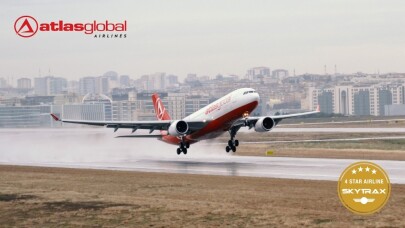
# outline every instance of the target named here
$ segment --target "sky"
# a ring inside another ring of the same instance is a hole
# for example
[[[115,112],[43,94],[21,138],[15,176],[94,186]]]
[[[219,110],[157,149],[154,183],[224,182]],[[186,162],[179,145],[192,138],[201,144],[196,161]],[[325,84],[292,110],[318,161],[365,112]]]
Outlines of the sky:
[[[0,57],[0,77],[6,78],[35,77],[49,74],[75,80],[85,76],[98,76],[110,70],[136,78],[146,74],[164,72],[184,78],[188,73],[212,76],[219,74],[233,74],[244,76],[248,68],[259,66],[266,66],[272,69],[287,69],[292,74],[315,73],[322,74],[326,64],[328,73],[334,73],[335,64],[339,73],[365,72],[370,73],[405,72],[405,1],[339,0],[334,1],[324,0],[287,0],[283,1],[241,0],[176,0],[120,1],[74,0],[66,1],[44,0],[0,1]],[[30,15],[37,19],[39,23],[63,20],[67,22],[90,22],[94,20],[120,22],[126,20],[128,25],[127,38],[99,39],[81,32],[39,32],[30,38],[22,38],[14,32],[14,23],[17,18],[24,15]]]

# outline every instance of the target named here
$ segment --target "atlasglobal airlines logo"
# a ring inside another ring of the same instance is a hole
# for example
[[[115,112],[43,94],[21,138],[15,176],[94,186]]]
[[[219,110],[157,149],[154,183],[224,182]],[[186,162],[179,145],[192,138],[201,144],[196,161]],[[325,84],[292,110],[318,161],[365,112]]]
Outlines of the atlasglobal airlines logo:
[[[34,36],[38,31],[43,32],[82,32],[85,34],[94,36],[94,38],[126,38],[127,25],[127,21],[125,20],[122,22],[111,22],[107,20],[100,21],[94,20],[92,22],[82,23],[74,22],[76,23],[66,22],[63,20],[54,21],[50,22],[43,22],[39,23],[34,17],[30,16],[22,16],[15,20],[14,29],[17,35],[22,37],[27,38]]]

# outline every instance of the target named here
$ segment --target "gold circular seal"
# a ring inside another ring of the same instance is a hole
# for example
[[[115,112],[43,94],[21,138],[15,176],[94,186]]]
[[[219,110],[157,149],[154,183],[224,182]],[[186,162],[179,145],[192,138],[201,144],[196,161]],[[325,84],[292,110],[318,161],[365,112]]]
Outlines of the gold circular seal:
[[[385,205],[389,198],[391,189],[390,181],[385,171],[378,165],[371,162],[364,161],[360,162],[357,162],[350,165],[344,170],[339,179],[338,184],[338,194],[341,201],[346,208],[355,213],[360,214],[371,214],[377,212]]]

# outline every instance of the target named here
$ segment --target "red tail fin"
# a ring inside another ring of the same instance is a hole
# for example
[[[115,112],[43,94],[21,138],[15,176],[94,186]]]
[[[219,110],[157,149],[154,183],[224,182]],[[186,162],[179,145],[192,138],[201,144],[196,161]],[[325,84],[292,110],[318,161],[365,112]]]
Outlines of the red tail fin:
[[[152,99],[156,115],[157,119],[160,120],[170,120],[171,118],[168,112],[165,108],[161,100],[157,94],[155,92],[152,96]]]

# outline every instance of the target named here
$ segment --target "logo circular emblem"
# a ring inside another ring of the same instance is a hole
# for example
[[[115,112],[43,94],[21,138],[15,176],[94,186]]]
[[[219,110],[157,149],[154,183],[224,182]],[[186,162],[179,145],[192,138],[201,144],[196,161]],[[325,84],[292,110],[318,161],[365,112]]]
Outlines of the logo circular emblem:
[[[157,105],[157,117],[160,121],[162,119],[165,113],[165,109],[164,108],[161,100],[160,99],[159,97],[156,101]]]
[[[391,190],[390,181],[385,171],[377,164],[370,162],[363,161],[361,162],[357,162],[350,165],[344,170],[339,179],[338,184],[338,194],[341,201],[344,206],[351,211],[358,214],[371,214],[377,212],[385,205],[389,198]]]
[[[15,21],[14,25],[14,29],[17,34],[18,35],[25,38],[32,37],[38,30],[38,23],[35,18],[34,18],[30,16],[21,16]]]

